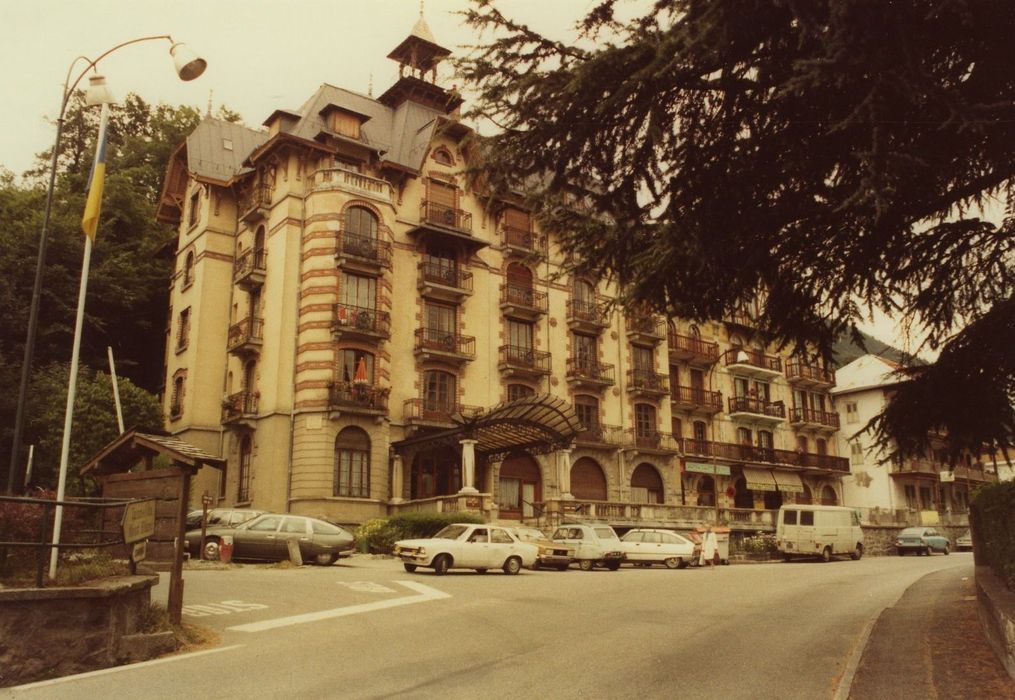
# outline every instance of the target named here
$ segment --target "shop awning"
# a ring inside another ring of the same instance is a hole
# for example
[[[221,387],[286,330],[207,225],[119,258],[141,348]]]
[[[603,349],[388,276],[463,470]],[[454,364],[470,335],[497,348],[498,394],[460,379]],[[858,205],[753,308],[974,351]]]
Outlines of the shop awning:
[[[774,470],[772,473],[775,479],[779,491],[783,493],[803,493],[804,489],[802,481],[798,473],[779,470]]]
[[[777,487],[776,482],[770,470],[747,467],[743,467],[743,473],[747,483],[747,488],[752,491],[776,491]]]

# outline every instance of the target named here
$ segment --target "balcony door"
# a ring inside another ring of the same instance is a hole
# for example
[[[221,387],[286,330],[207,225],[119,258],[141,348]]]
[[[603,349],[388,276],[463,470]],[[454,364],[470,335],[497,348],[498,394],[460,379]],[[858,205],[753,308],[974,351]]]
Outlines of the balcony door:
[[[424,373],[424,411],[446,414],[454,412],[457,403],[456,378],[453,374],[438,370],[429,370]]]
[[[579,334],[573,334],[574,358],[578,367],[583,370],[590,370],[596,366],[598,358],[596,337]]]

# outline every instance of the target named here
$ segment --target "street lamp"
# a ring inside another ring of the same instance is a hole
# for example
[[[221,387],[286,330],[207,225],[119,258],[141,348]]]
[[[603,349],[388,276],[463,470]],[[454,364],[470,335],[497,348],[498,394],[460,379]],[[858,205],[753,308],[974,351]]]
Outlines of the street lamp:
[[[30,376],[37,330],[38,314],[48,235],[48,230],[53,198],[60,143],[66,110],[71,96],[82,78],[106,56],[128,45],[154,40],[167,40],[171,43],[170,51],[177,74],[185,82],[201,76],[208,64],[183,44],[176,42],[168,34],[138,38],[116,45],[93,60],[81,55],[73,61],[69,68],[65,79],[57,122],[56,138],[53,146],[49,180],[32,294],[22,370],[21,374],[7,483],[7,493],[14,494],[17,482],[27,392]],[[81,59],[88,63],[71,83],[71,73]]]

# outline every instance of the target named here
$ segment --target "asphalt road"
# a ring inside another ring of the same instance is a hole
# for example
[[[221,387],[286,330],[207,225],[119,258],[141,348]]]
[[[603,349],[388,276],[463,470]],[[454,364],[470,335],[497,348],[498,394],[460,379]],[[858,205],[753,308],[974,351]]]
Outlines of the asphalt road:
[[[858,663],[864,639],[882,610],[893,605],[908,587],[928,573],[960,566],[972,576],[972,556],[966,553],[948,556],[866,558],[860,561],[778,563],[680,570],[622,568],[620,572],[523,572],[515,578],[498,573],[407,574],[395,560],[356,557],[329,568],[309,567],[286,569],[255,567],[185,572],[185,621],[210,627],[220,633],[220,645],[207,650],[6,691],[0,695],[18,698],[329,698],[593,697],[597,698],[833,698]]]

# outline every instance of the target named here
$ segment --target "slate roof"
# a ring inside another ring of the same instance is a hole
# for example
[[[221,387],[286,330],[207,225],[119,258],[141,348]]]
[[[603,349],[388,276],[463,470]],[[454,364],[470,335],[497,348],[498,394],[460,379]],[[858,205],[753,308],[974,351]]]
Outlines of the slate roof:
[[[255,149],[268,140],[267,131],[251,129],[245,126],[206,116],[186,139],[188,169],[197,176],[222,181],[227,181],[246,170],[242,164],[245,158]],[[232,150],[225,148],[226,140],[232,143]]]

